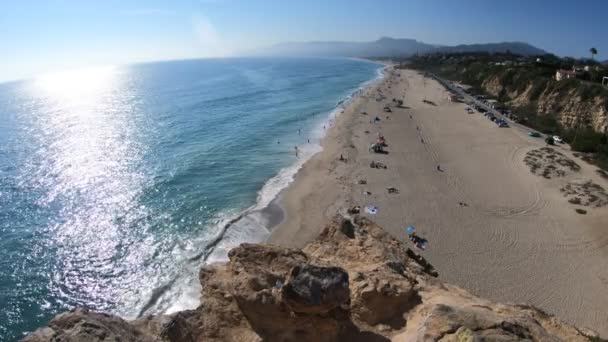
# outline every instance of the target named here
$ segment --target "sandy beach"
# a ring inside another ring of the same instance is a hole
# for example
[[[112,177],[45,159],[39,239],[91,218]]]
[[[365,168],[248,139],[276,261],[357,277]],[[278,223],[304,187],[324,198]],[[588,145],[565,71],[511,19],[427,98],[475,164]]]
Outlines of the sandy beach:
[[[553,176],[554,166],[547,167],[556,153],[538,150],[545,146],[543,139],[529,137],[521,127],[499,128],[480,114],[468,114],[463,103],[449,102],[446,90],[438,83],[412,70],[396,70],[389,68],[384,79],[367,88],[347,106],[329,129],[322,143],[324,150],[305,163],[290,186],[282,193],[279,202],[286,212],[285,220],[272,231],[269,242],[299,248],[315,237],[324,223],[338,212],[345,213],[350,206],[375,206],[379,209],[375,216],[362,212],[398,238],[406,240],[405,228],[411,225],[430,242],[427,249],[421,253],[435,266],[441,279],[461,286],[480,296],[503,302],[532,304],[569,322],[596,330],[605,337],[608,333],[608,206],[600,206],[602,197],[588,206],[569,203],[573,193],[561,189],[579,189],[583,197],[587,180],[608,190],[608,182],[596,173],[596,168],[576,158],[565,147],[555,146],[559,158],[575,161],[581,168],[565,167]],[[379,133],[386,138],[388,154],[369,153],[368,149]],[[369,167],[372,161],[387,165],[386,169]],[[585,216],[575,212],[576,208],[587,210]],[[389,194],[387,187],[395,187],[398,191]],[[392,99],[404,100],[400,108]],[[391,113],[382,109],[390,104]],[[372,123],[377,115],[381,121]]]

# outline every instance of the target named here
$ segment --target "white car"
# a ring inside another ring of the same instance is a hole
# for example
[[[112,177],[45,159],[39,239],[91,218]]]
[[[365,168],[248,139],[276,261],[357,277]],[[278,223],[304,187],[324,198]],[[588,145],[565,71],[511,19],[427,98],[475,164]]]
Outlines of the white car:
[[[553,139],[555,143],[559,143],[561,144],[565,142],[560,138],[561,137],[555,135],[554,137],[553,135]]]

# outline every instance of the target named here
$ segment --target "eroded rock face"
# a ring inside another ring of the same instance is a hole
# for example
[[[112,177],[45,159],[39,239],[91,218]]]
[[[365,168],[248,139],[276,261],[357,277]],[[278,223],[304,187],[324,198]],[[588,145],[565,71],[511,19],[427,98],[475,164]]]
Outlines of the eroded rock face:
[[[204,266],[199,275],[202,287],[200,308],[166,316],[152,316],[129,322],[114,316],[79,309],[59,315],[44,327],[24,338],[26,342],[59,341],[187,341],[452,341],[509,341],[522,340],[545,341],[587,341],[594,332],[578,329],[532,307],[497,304],[477,297],[460,288],[443,283],[434,277],[438,274],[428,262],[369,220],[363,218],[347,219],[338,217],[325,228],[317,239],[301,250],[258,244],[243,244],[229,252],[229,262]]]
[[[348,276],[344,270],[334,267],[321,267],[313,265],[309,257],[303,251],[267,245],[243,244],[229,252],[229,268],[232,275],[232,282],[226,289],[233,297],[252,330],[262,339],[270,341],[335,341],[344,328],[351,324],[347,312],[339,307],[349,300],[348,287]]]
[[[47,327],[42,328],[24,338],[22,341],[26,342],[47,341],[63,341],[78,342],[101,341],[127,341],[158,342],[162,341],[161,337],[149,331],[140,329],[136,324],[130,323],[118,317],[102,313],[92,312],[81,308],[69,312],[58,315],[49,323]]]
[[[508,74],[503,73],[485,79],[481,86],[490,94],[497,97],[502,94],[506,95],[512,100],[507,103],[513,106],[524,108],[530,106],[541,115],[554,115],[563,127],[573,129],[579,127],[589,127],[597,132],[604,133],[608,132],[608,99],[604,96],[598,95],[583,99],[576,88],[565,92],[558,86],[560,81],[548,80],[541,89],[536,88],[535,82],[528,82],[525,87],[516,86],[510,81],[506,81],[501,78]]]

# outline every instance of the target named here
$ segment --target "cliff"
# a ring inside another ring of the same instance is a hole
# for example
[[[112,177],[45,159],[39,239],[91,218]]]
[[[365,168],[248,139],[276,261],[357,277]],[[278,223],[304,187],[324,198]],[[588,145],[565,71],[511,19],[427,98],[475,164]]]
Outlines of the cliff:
[[[201,304],[197,309],[168,316],[153,316],[134,321],[126,321],[115,316],[79,309],[56,316],[46,327],[39,329],[22,340],[26,342],[59,341],[388,341],[479,341],[485,340],[584,341],[598,338],[593,332],[577,328],[530,306],[497,304],[475,296],[462,289],[439,281],[433,267],[403,243],[387,234],[383,229],[365,218],[346,219],[338,217],[322,231],[318,238],[301,250],[261,244],[243,244],[229,252],[229,262],[202,267],[199,277],[202,285]]]
[[[554,116],[562,127],[569,129],[574,129],[578,127],[588,127],[597,132],[608,133],[608,90],[604,90],[601,85],[589,84],[575,80],[567,80],[557,81],[553,79],[529,79],[522,75],[518,75],[515,71],[507,69],[493,74],[484,80],[481,85],[486,92],[498,98],[507,99],[506,104],[518,108],[522,108],[543,115]]]

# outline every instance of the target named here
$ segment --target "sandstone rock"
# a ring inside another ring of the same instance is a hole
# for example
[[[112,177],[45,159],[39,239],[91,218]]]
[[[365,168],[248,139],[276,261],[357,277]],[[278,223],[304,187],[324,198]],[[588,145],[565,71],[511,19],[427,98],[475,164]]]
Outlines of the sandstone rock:
[[[395,270],[395,265],[386,264],[376,264],[366,268],[361,267],[356,270],[357,276],[352,279],[351,286],[351,305],[352,311],[357,318],[366,323],[372,326],[382,323],[389,325],[395,329],[399,329],[406,323],[403,314],[420,302],[420,298],[414,288],[415,284],[415,280]],[[404,270],[406,267],[401,264]]]
[[[229,266],[232,276],[231,292],[252,330],[266,341],[333,341],[337,339],[344,326],[349,324],[348,314],[337,307],[349,300],[347,273],[337,268],[324,268],[310,265],[308,256],[298,250],[266,245],[243,244],[229,252]]]
[[[486,341],[585,341],[599,336],[591,331],[576,328],[531,306],[498,304],[475,296],[462,289],[442,282],[436,278],[437,273],[427,261],[367,219],[355,217],[353,221],[338,217],[325,228],[317,239],[301,250],[258,244],[243,244],[229,252],[229,262],[204,266],[199,273],[202,288],[199,308],[167,316],[150,316],[129,322],[115,316],[79,309],[56,316],[49,324],[26,337],[26,342],[75,341],[142,341],[146,342],[251,341]]]
[[[597,132],[604,133],[608,132],[608,100],[605,96],[599,95],[583,99],[576,87],[565,91],[559,86],[561,81],[548,80],[541,89],[536,89],[534,82],[529,82],[524,86],[514,86],[513,82],[503,80],[500,73],[484,80],[482,86],[489,94],[498,97],[502,94],[506,95],[512,100],[507,103],[514,107],[530,108],[530,106],[541,115],[554,115],[561,125],[567,128],[589,127]]]
[[[336,267],[320,267],[307,264],[296,266],[290,271],[286,284],[281,289],[281,298],[293,312],[297,313],[318,314],[325,314],[335,309],[349,305],[350,297],[348,274],[343,269]]]
[[[132,324],[118,317],[102,313],[91,312],[85,309],[75,309],[75,310],[57,315],[45,328],[39,329],[22,340],[24,342],[60,341],[71,342],[112,341],[123,341],[160,342],[162,338],[150,334],[137,328]]]

